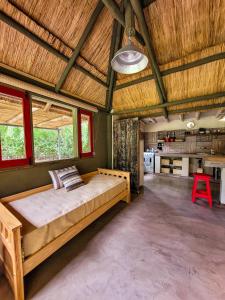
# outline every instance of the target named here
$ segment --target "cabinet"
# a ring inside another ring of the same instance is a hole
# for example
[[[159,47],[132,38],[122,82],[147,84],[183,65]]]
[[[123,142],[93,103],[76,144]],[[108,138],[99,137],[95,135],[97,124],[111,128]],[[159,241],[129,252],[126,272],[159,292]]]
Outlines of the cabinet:
[[[186,177],[190,176],[189,175],[189,157],[171,157],[168,155],[164,156],[155,156],[155,173],[157,174],[162,173],[178,175]]]

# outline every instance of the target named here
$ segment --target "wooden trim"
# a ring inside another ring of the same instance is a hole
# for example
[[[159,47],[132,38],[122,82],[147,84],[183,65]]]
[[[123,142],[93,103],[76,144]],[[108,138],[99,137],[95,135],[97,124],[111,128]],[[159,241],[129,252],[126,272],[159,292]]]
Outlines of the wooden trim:
[[[80,232],[108,210],[118,202],[122,200],[128,203],[130,202],[130,173],[121,171],[104,169],[98,169],[98,174],[105,174],[109,176],[116,176],[125,178],[127,182],[127,189],[103,205],[66,231],[66,232],[62,234],[33,255],[27,258],[23,262],[21,244],[21,229],[22,225],[12,213],[0,202],[0,236],[4,246],[7,250],[9,257],[3,261],[6,275],[13,287],[15,300],[24,300],[24,281],[23,277],[27,274],[47,258]],[[1,202],[9,202],[18,199],[22,196],[27,196],[51,188],[52,184],[28,191],[12,196],[2,199]],[[96,172],[91,172],[82,176],[87,179],[96,174]],[[8,260],[11,261],[12,268],[8,264]]]
[[[83,103],[78,99],[76,99],[53,92],[26,82],[19,80],[3,74],[0,74],[0,83],[6,84],[22,90],[22,89],[26,91],[30,92],[39,96],[43,96],[51,100],[58,101],[65,104],[65,103],[68,104],[73,107],[78,107],[91,111],[96,112],[99,110],[95,107],[97,106],[92,106],[91,104]]]

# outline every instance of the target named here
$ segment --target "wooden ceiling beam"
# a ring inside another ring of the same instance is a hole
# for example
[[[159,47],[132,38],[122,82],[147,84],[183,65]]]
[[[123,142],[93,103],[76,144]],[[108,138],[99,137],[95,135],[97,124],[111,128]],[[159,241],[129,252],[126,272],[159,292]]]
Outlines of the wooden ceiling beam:
[[[59,58],[68,63],[69,62],[69,58],[57,50],[52,46],[38,36],[33,33],[16,21],[2,12],[0,12],[0,20],[7,24],[11,27],[15,29],[36,43],[45,49],[52,54]],[[105,87],[107,86],[105,82],[85,69],[81,66],[79,66],[79,71],[80,71]],[[76,67],[78,66],[77,64]]]
[[[150,63],[155,81],[158,93],[160,100],[161,104],[167,102],[167,97],[163,81],[161,76],[159,67],[157,63],[156,56],[151,42],[151,38],[142,8],[139,0],[130,0],[131,4],[136,15],[138,20],[139,25],[145,41],[148,52],[149,60],[150,58]],[[168,114],[166,109],[165,108],[163,109],[165,117],[167,118]]]
[[[66,79],[69,73],[73,67],[76,61],[83,46],[87,39],[90,35],[97,20],[104,6],[101,0],[99,0],[98,4],[97,5],[90,18],[89,22],[88,22],[84,31],[75,49],[74,50],[72,55],[69,60],[67,65],[64,70],[55,88],[56,92],[58,92],[62,86]]]
[[[116,72],[112,69],[111,65],[111,61],[114,55],[118,50],[121,39],[122,30],[121,25],[118,21],[114,20],[113,25],[113,29],[111,43],[109,58],[108,68],[107,83],[109,86],[106,93],[106,110],[110,112],[112,108],[113,92],[116,80]]]
[[[216,109],[223,107],[225,107],[225,102],[221,104],[214,104],[203,106],[190,107],[188,108],[177,110],[173,110],[169,111],[169,115],[182,114],[199,111],[211,110]],[[127,117],[126,112],[123,113],[126,115],[126,118],[132,118],[136,117],[143,118],[152,118],[161,117],[164,115],[161,113],[151,113],[147,114],[144,116],[143,117],[137,114],[132,114],[134,115],[128,116]]]
[[[140,108],[125,110],[118,111],[113,113],[114,114],[120,115],[121,114],[126,114],[131,113],[142,112],[157,109],[161,108],[166,107],[181,105],[189,103],[196,103],[201,101],[215,99],[223,97],[225,97],[225,91],[224,91],[222,92],[221,92],[205,95],[188,98],[180,100],[175,100],[164,103],[157,104],[155,105],[147,106]],[[222,109],[223,106],[224,105],[220,104]]]
[[[225,52],[221,52],[207,57],[202,58],[192,62],[184,64],[183,65],[167,69],[168,70],[161,71],[161,76],[164,76],[179,72],[183,71],[199,66],[212,62],[223,59],[225,59]],[[144,77],[133,80],[116,86],[115,89],[116,90],[117,90],[128,87],[132,85],[138,84],[146,81],[154,79],[154,77],[151,73],[151,75],[144,76]]]
[[[31,84],[39,88],[42,88],[50,92],[55,92],[54,87],[54,85],[44,81],[36,78],[30,75],[14,69],[10,67],[3,66],[3,64],[0,64],[0,74],[3,74],[11,77],[12,78],[20,80],[26,83]],[[105,111],[105,108],[94,103],[91,103],[85,99],[79,98],[63,90],[60,90],[59,95],[65,96],[70,98],[76,101],[78,101],[85,104],[92,105],[100,110]],[[48,99],[51,100],[53,99]]]
[[[123,13],[121,12],[119,7],[115,1],[113,0],[102,0],[102,1],[104,4],[109,10],[115,19],[125,28],[125,17]],[[135,31],[135,36],[134,36],[137,41],[143,46],[145,46],[145,42],[144,39],[140,33],[136,30]]]
[[[157,0],[141,0],[142,7],[143,9],[147,7],[151,4]]]

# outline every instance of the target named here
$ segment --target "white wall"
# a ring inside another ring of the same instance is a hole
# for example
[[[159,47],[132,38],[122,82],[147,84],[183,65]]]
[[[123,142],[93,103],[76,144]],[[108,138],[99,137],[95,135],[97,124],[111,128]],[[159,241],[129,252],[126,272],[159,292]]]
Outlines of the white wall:
[[[145,132],[149,132],[166,131],[184,129],[189,130],[186,126],[188,120],[181,121],[179,120],[171,120],[173,121],[165,122],[160,122],[153,124],[146,124],[145,127]],[[196,125],[193,129],[206,128],[225,128],[225,122],[220,121],[214,116],[209,116],[211,117],[206,117],[199,120],[192,118]]]

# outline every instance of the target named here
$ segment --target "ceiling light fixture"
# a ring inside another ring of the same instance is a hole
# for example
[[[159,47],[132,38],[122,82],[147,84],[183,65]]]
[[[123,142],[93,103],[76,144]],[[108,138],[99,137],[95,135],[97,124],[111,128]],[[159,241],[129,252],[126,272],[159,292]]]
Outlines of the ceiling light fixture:
[[[135,35],[134,19],[133,12],[129,0],[126,7],[125,15],[126,31],[126,32],[128,36],[128,44],[116,52],[111,62],[112,69],[117,72],[119,73],[126,74],[133,74],[139,72],[143,70],[147,67],[148,62],[148,58],[147,57],[139,48],[132,44],[131,39],[131,37]]]
[[[225,122],[225,116],[224,116],[220,118],[219,121],[221,121]]]

